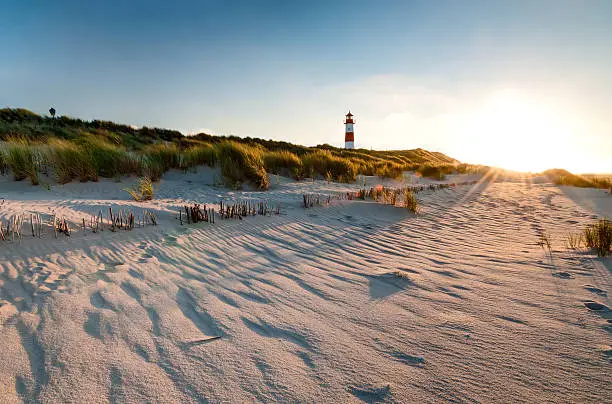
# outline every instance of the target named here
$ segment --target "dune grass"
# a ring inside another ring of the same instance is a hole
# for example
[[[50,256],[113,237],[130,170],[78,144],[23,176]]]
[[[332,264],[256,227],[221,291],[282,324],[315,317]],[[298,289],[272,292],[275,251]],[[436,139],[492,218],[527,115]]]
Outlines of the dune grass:
[[[28,178],[32,185],[38,185],[40,181],[38,173],[42,158],[42,154],[38,148],[32,147],[25,142],[19,141],[14,141],[16,142],[9,143],[4,152],[3,160],[5,160],[6,167],[11,171],[15,180],[20,181]]]
[[[217,160],[217,150],[210,144],[197,144],[199,145],[194,145],[187,148],[180,154],[180,160],[179,165],[181,169],[185,170],[192,169],[198,166],[204,166],[215,167]]]
[[[303,166],[302,161],[296,154],[286,150],[281,150],[279,151],[268,151],[264,153],[264,165],[267,172],[274,174],[281,174],[285,173],[295,178],[299,178],[301,175]]]
[[[9,172],[9,168],[6,154],[3,148],[0,148],[0,175],[5,175]]]
[[[164,173],[173,168],[179,168],[181,159],[177,145],[170,143],[157,143],[152,145],[148,146],[143,149],[143,167],[144,173],[154,181],[158,181]]]
[[[457,168],[453,165],[420,165],[415,171],[424,177],[433,179],[438,180],[444,180],[445,176],[453,173]]]
[[[593,249],[597,252],[598,256],[602,257],[606,256],[611,252],[612,246],[612,221],[605,219],[600,219],[596,222],[586,227],[583,232],[583,239],[585,244],[588,248]]]
[[[354,157],[342,157],[329,150],[315,150],[301,156],[286,150],[269,151],[257,144],[246,144],[230,141],[213,144],[201,142],[188,143],[182,149],[180,144],[164,142],[147,145],[138,150],[131,150],[117,143],[109,136],[98,137],[85,131],[77,141],[51,137],[45,144],[28,144],[27,139],[17,141],[13,139],[5,143],[5,150],[0,156],[0,172],[10,170],[18,181],[30,177],[35,183],[42,166],[49,168],[59,183],[65,183],[75,180],[84,181],[96,181],[100,178],[117,178],[123,175],[146,176],[157,182],[164,173],[171,169],[189,170],[199,166],[220,167],[227,184],[232,186],[247,181],[262,189],[269,189],[267,173],[290,176],[296,179],[311,177],[323,178],[329,181],[350,182],[355,181],[357,174],[376,175],[382,178],[399,178],[406,170],[415,169],[414,165],[402,164],[377,158],[373,162]]]
[[[98,174],[92,154],[90,150],[67,141],[55,139],[50,142],[47,150],[51,167],[56,178],[59,183],[64,184],[76,179],[82,182],[98,180]]]
[[[306,175],[314,175],[318,174],[324,178],[330,178],[335,179],[341,182],[350,182],[355,181],[357,173],[357,167],[348,159],[336,156],[326,150],[317,150],[302,157],[303,168]]]
[[[388,178],[393,179],[399,178],[403,175],[404,171],[407,171],[405,166],[401,164],[392,162],[379,162],[374,164],[374,169],[375,167],[374,175],[376,175],[383,179],[383,180]]]
[[[153,186],[153,182],[150,178],[145,176],[139,179],[136,185],[132,188],[128,188],[122,189],[129,193],[135,201],[145,201],[152,200],[154,192]]]
[[[40,116],[27,109],[0,109],[0,140],[5,144],[0,155],[0,173],[11,171],[16,180],[29,179],[36,184],[40,172],[53,174],[61,184],[75,180],[96,181],[100,178],[119,178],[123,175],[147,176],[153,181],[159,180],[164,173],[171,169],[191,170],[198,166],[219,166],[227,183],[233,187],[248,180],[262,190],[269,187],[267,173],[292,176],[297,179],[308,177],[325,178],[330,181],[353,182],[357,174],[376,175],[382,178],[399,178],[403,172],[420,168],[426,175],[430,166],[437,167],[432,175],[439,177],[440,167],[457,167],[457,161],[442,154],[419,149],[402,151],[346,150],[326,145],[307,147],[279,141],[248,138],[211,136],[203,133],[193,136],[185,136],[176,131],[156,128],[140,128],[98,120],[88,121],[62,116],[54,118]]]
[[[221,172],[228,182],[228,185],[233,186],[237,184],[241,184],[246,181],[254,184],[260,189],[266,190],[270,188],[267,173],[264,164],[264,151],[259,147],[251,147],[232,141],[226,141],[216,145],[217,152],[220,164]]]
[[[594,176],[583,176],[574,174],[562,169],[552,169],[543,172],[543,174],[549,178],[555,185],[561,185],[585,188],[597,188],[610,190],[612,193],[612,181],[610,178]]]

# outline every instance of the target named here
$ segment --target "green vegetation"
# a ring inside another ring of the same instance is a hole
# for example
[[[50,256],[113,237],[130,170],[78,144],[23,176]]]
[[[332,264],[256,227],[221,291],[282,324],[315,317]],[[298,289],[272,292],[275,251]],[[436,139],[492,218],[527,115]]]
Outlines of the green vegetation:
[[[94,181],[98,181],[98,173],[95,167],[92,154],[89,150],[68,141],[53,139],[48,148],[47,159],[52,167],[55,175],[58,182],[64,184],[76,179],[85,182],[90,180]]]
[[[612,222],[606,218],[600,219],[596,222],[586,227],[583,232],[583,237],[586,247],[596,250],[598,256],[604,257],[610,253],[612,249]]]
[[[336,156],[328,150],[316,150],[308,154],[307,154],[302,157],[303,169],[306,174],[311,176],[317,174],[327,179],[335,179],[341,182],[351,182],[355,180],[357,173],[357,168],[354,163],[348,159]]]
[[[18,181],[28,178],[33,185],[39,185],[38,171],[40,160],[40,153],[38,149],[29,146],[23,142],[16,142],[9,145],[6,150],[4,160],[6,160],[6,164],[13,174],[15,180]]]
[[[418,171],[421,175],[438,179],[451,172],[465,172],[478,168],[460,164],[455,160],[442,154],[421,149],[401,151],[346,150],[326,145],[308,147],[277,141],[252,138],[220,137],[201,133],[194,136],[185,136],[177,131],[147,127],[139,128],[99,120],[87,121],[61,116],[54,118],[40,116],[25,109],[0,109],[0,174],[11,172],[16,180],[30,179],[33,184],[39,183],[39,173],[52,175],[61,183],[72,181],[96,181],[100,178],[119,178],[123,175],[145,176],[156,182],[169,169],[191,170],[198,166],[219,167],[228,185],[235,186],[247,181],[262,189],[269,189],[268,173],[291,176],[297,179],[312,177],[344,182],[353,182],[357,174],[376,175],[385,178],[399,178],[404,171]]]
[[[152,180],[148,177],[141,177],[135,187],[129,188],[124,189],[124,191],[128,192],[132,197],[135,201],[147,201],[153,199],[153,184]]]
[[[241,183],[245,181],[249,181],[255,184],[261,189],[269,189],[268,177],[264,166],[263,149],[260,147],[251,147],[232,141],[225,141],[217,145],[217,149],[222,173],[229,183],[229,185]]]
[[[267,172],[275,174],[286,174],[299,179],[302,173],[303,166],[302,161],[296,154],[285,150],[281,150],[279,151],[267,151],[264,155],[264,165]]]
[[[190,146],[181,152],[180,168],[187,170],[192,169],[198,166],[205,165],[210,167],[214,167],[217,160],[217,151],[211,144],[205,143],[201,143],[196,145]]]

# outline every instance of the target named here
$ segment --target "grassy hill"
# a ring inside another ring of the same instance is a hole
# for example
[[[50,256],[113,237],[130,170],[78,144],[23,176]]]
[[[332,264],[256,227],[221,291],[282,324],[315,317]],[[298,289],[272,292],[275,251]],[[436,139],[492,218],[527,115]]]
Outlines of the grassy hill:
[[[77,179],[81,181],[95,181],[100,177],[112,178],[127,174],[150,176],[154,181],[171,168],[187,170],[199,165],[218,166],[229,186],[248,181],[267,190],[267,173],[289,175],[295,178],[318,177],[347,182],[354,181],[358,174],[398,177],[404,171],[412,170],[435,178],[454,171],[466,171],[475,169],[443,154],[420,149],[397,151],[377,151],[361,149],[347,151],[328,145],[309,147],[278,141],[254,138],[222,137],[201,133],[194,136],[186,136],[175,130],[132,126],[99,120],[87,121],[63,116],[55,118],[40,116],[27,109],[0,109],[0,173],[11,172],[16,180],[29,179],[34,184],[38,184],[40,172],[52,175],[62,184]]]

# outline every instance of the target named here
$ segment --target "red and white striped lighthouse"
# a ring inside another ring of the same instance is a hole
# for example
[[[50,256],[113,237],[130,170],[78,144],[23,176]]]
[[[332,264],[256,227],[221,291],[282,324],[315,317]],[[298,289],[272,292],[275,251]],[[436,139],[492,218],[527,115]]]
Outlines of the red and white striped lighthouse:
[[[345,126],[345,149],[353,149],[355,148],[354,139],[354,125],[353,114],[349,111],[344,122]]]

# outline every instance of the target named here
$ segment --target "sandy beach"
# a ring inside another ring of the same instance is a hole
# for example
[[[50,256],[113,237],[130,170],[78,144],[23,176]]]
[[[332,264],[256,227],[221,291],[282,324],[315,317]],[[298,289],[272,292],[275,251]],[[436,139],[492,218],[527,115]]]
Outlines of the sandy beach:
[[[611,215],[610,195],[601,190],[561,189],[548,183],[513,179],[418,193],[422,211],[416,216],[404,209],[358,200],[337,200],[326,206],[303,209],[302,193],[334,194],[356,190],[359,186],[271,177],[270,192],[232,191],[214,187],[214,170],[190,174],[170,173],[158,184],[153,202],[133,202],[123,190],[133,179],[35,187],[2,178],[0,219],[21,213],[57,213],[75,224],[71,236],[44,234],[39,240],[24,232],[22,241],[0,241],[0,364],[0,394],[5,402],[250,402],[255,401],[316,402],[532,402],[535,394],[540,402],[605,402],[611,395],[610,311],[589,311],[584,302],[594,301],[609,307],[611,261],[585,251],[567,250],[563,237],[603,214]],[[181,206],[194,202],[217,206],[219,200],[270,200],[282,206],[280,215],[180,225],[176,215]],[[158,225],[125,231],[92,233],[78,228],[82,217],[109,207],[139,210],[145,208],[157,213]],[[550,233],[551,252],[538,244],[542,232]],[[447,182],[475,179],[448,177]],[[368,177],[368,187],[380,180]],[[409,182],[424,182],[415,176]]]

